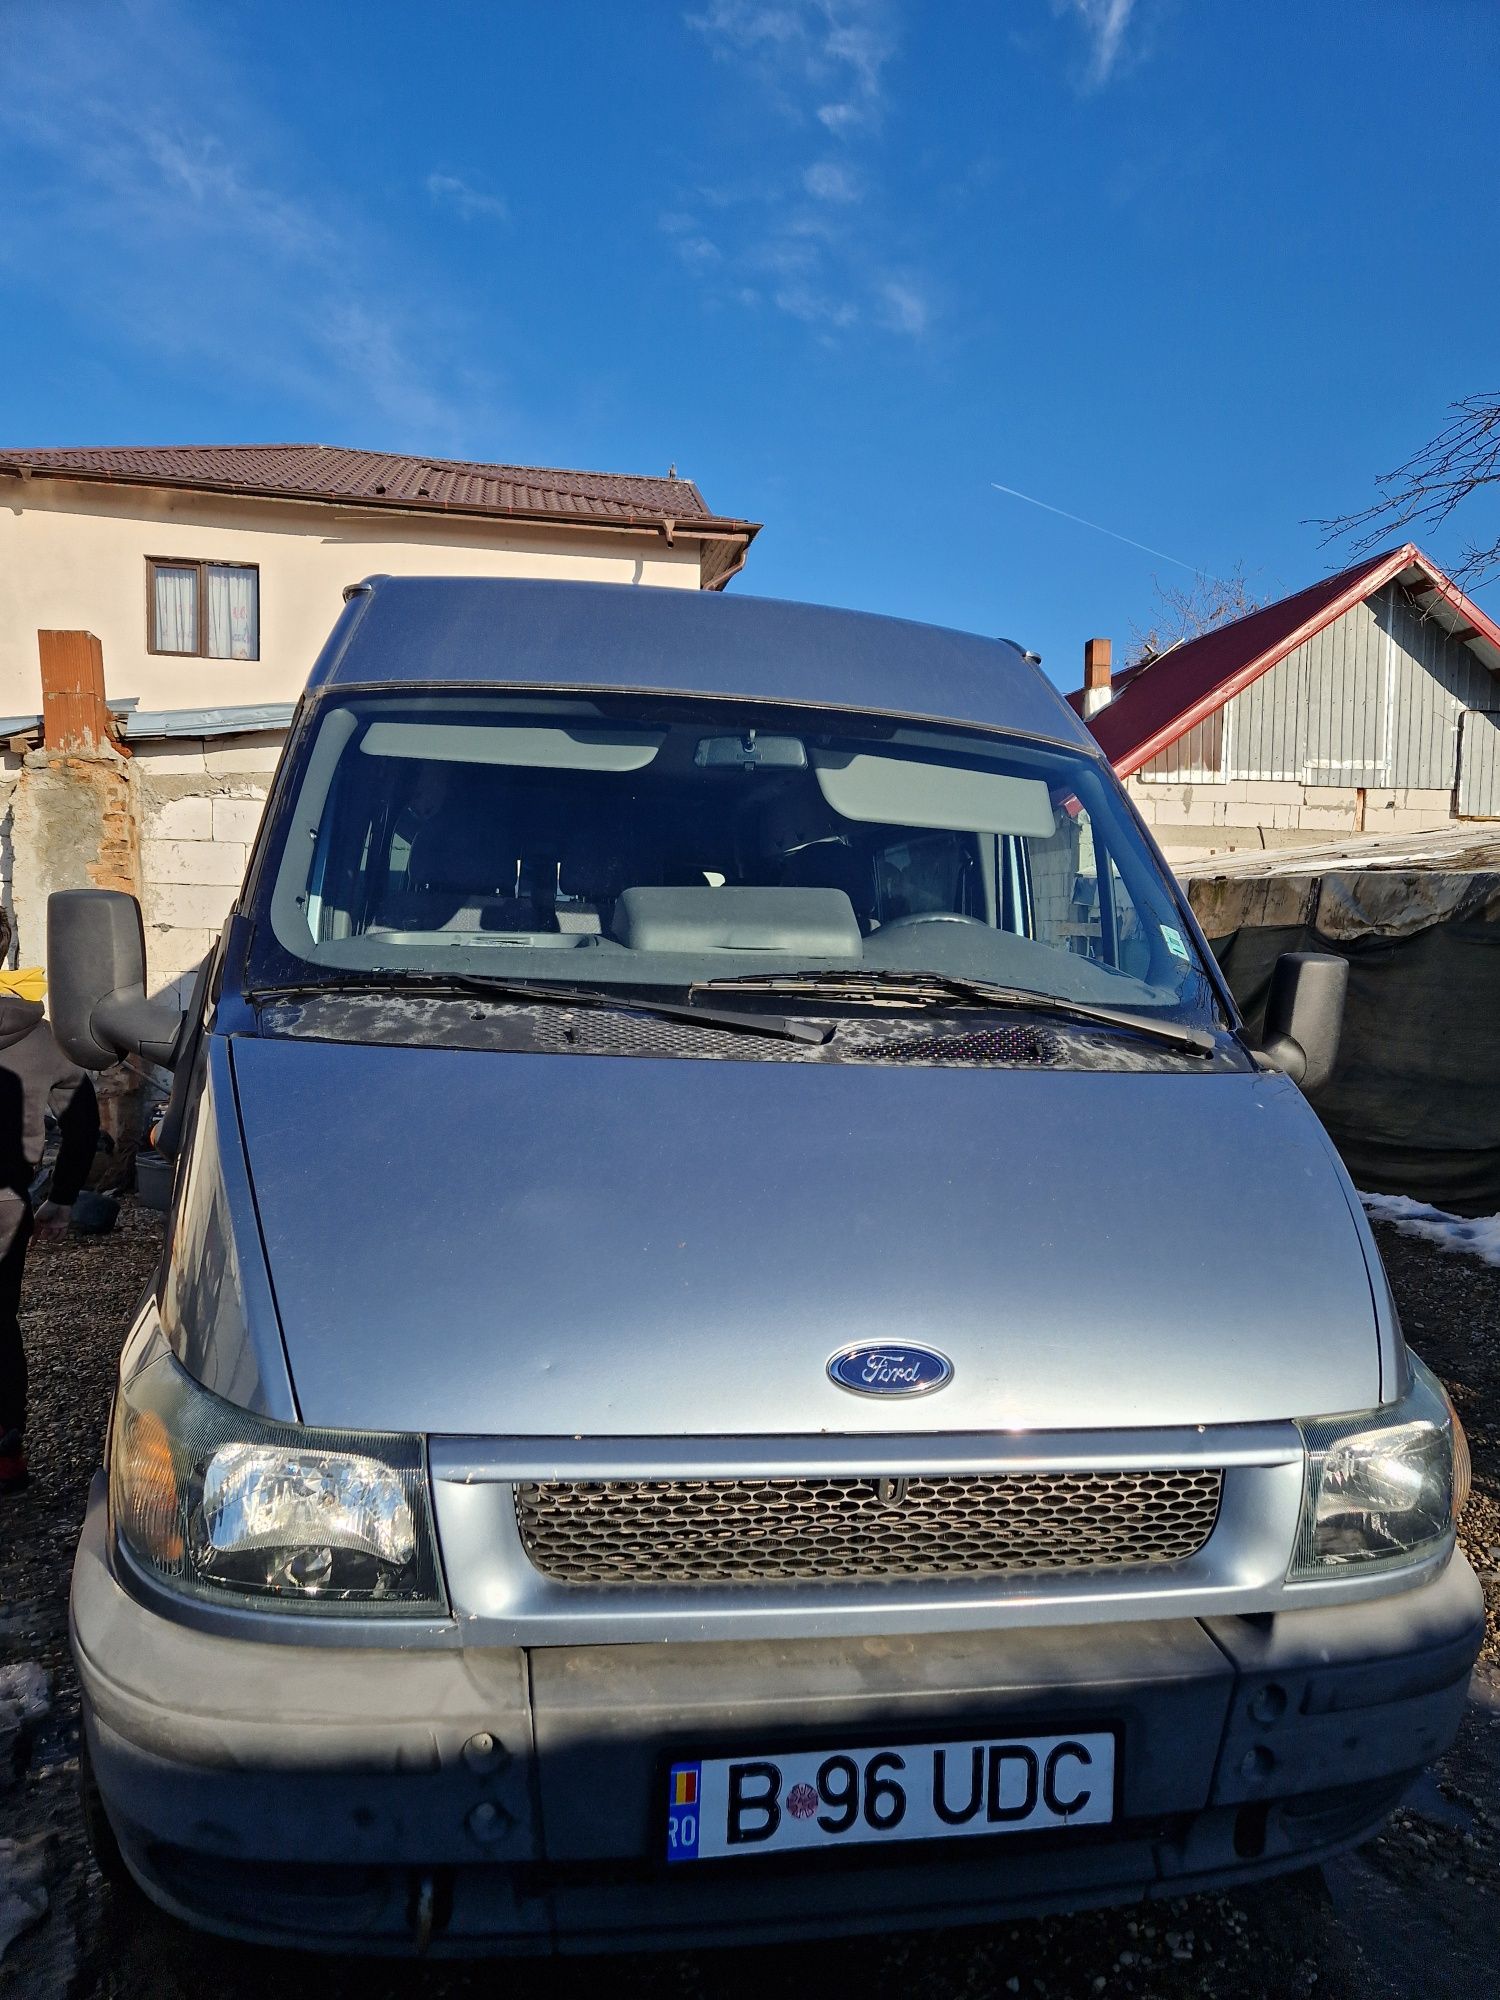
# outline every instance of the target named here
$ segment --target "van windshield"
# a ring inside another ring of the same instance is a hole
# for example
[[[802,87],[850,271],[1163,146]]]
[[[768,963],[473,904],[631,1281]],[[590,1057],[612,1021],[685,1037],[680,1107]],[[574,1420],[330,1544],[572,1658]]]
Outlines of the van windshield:
[[[1215,989],[1185,928],[1178,903],[1104,769],[1069,749],[977,731],[749,702],[650,696],[537,697],[454,690],[337,696],[320,709],[282,778],[270,847],[259,870],[250,984],[333,981],[364,973],[476,976],[599,989],[685,993],[705,982],[808,973],[919,974],[991,982],[1066,1001],[1150,1011],[1165,1021],[1222,1025]]]

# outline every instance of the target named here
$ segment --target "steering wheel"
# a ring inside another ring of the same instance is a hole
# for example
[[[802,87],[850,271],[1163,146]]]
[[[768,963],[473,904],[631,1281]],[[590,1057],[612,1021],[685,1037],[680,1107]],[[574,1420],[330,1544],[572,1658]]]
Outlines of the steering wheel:
[[[910,913],[891,919],[880,926],[880,935],[898,930],[931,923],[954,923],[989,929],[983,919],[959,912],[937,910]]]

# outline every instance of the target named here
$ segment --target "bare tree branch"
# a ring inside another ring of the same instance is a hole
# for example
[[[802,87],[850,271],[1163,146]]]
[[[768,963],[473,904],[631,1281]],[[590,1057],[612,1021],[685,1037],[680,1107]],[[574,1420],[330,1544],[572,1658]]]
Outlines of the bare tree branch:
[[[1450,406],[1450,420],[1430,442],[1392,471],[1376,477],[1381,498],[1361,510],[1313,523],[1324,530],[1323,543],[1352,535],[1355,555],[1369,553],[1395,529],[1418,525],[1433,529],[1446,522],[1458,507],[1483,487],[1500,485],[1500,392],[1474,395]],[[1472,587],[1500,571],[1500,537],[1463,546],[1454,579]]]
[[[1130,666],[1147,665],[1177,644],[1249,614],[1270,600],[1255,594],[1245,577],[1243,562],[1237,562],[1226,579],[1212,578],[1200,573],[1188,587],[1164,586],[1158,578],[1153,581],[1160,610],[1157,618],[1146,630],[1133,625]]]

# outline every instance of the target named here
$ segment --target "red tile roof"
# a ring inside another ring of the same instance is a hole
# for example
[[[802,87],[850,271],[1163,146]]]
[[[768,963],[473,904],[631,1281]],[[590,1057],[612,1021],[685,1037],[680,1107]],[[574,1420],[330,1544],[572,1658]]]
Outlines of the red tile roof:
[[[1121,777],[1135,771],[1337,618],[1396,578],[1429,598],[1428,608],[1451,632],[1472,646],[1491,669],[1500,673],[1500,629],[1411,543],[1365,560],[1316,584],[1170,649],[1153,661],[1115,676],[1113,700],[1089,720],[1089,727]],[[1082,690],[1066,697],[1082,713]]]
[[[714,515],[691,480],[454,461],[312,445],[285,445],[0,449],[0,470],[280,498],[501,518],[546,519],[577,525],[636,526],[733,539],[729,542],[700,540],[705,584],[723,583],[759,527],[756,523]]]

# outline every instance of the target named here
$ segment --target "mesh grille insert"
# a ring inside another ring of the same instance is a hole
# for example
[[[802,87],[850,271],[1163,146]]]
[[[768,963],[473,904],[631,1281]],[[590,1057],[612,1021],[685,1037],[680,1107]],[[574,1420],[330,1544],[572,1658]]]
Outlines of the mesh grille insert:
[[[1007,1026],[956,1033],[939,1033],[923,1037],[904,1038],[868,1049],[868,1057],[890,1061],[990,1063],[1013,1065],[1052,1065],[1062,1058],[1062,1045],[1056,1035],[1027,1026]]]
[[[840,1476],[799,1479],[517,1483],[514,1495],[522,1541],[532,1565],[560,1582],[598,1584],[774,1582],[1082,1569],[1183,1560],[1203,1548],[1217,1517],[1223,1473],[1217,1468],[1167,1468],[1123,1471],[944,1475],[889,1479]]]

